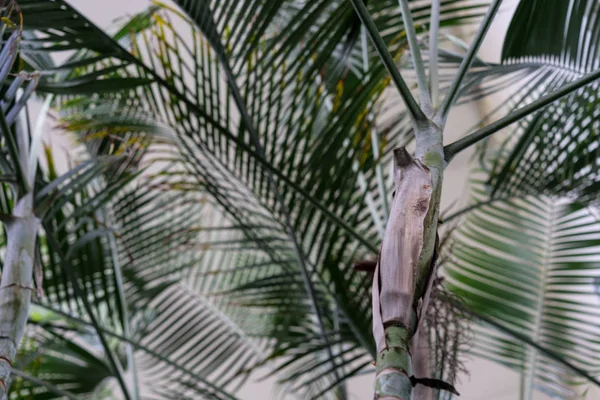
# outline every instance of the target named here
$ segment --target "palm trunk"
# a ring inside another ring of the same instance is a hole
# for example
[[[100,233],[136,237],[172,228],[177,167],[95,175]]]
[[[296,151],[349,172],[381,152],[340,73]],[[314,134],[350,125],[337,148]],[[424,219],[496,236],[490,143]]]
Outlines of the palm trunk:
[[[428,124],[417,135],[417,150],[415,159],[404,149],[394,149],[394,174],[395,194],[373,281],[373,333],[377,345],[376,376],[374,400],[411,400],[413,385],[411,381],[412,367],[415,363],[412,359],[415,333],[426,312],[434,269],[437,227],[444,157],[440,129],[433,124]]]
[[[9,217],[5,224],[7,236],[7,247],[5,260],[0,281],[0,398],[4,398],[7,394],[12,363],[16,354],[17,347],[23,335],[25,326],[27,321],[33,284],[33,267],[36,236],[40,221],[32,212],[32,194],[29,193],[19,200],[13,211],[13,215]]]
[[[379,351],[376,363],[375,400],[411,400],[412,384],[410,380],[411,372],[411,359],[408,345],[410,333],[409,329],[399,326],[391,326],[385,329],[386,347]]]
[[[411,375],[421,378],[430,376],[430,352],[426,329],[419,329],[416,335],[420,336],[418,343],[407,339],[409,331],[396,326],[392,326],[386,329],[388,348],[379,353],[377,361],[375,399],[433,400],[433,389],[423,385],[419,385],[414,388],[410,378]]]

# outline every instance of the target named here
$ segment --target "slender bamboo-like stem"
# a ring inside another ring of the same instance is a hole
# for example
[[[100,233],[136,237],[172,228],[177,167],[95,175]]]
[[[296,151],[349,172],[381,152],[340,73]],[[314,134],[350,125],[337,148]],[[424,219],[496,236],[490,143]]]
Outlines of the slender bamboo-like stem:
[[[430,80],[430,85],[431,101],[433,109],[437,108],[439,101],[439,69],[438,54],[439,50],[438,48],[439,44],[438,35],[439,37],[440,15],[440,0],[433,0],[431,8],[430,40],[429,47],[430,55],[429,64],[430,72],[429,76]]]
[[[415,335],[419,335],[418,341],[418,345],[412,349],[413,353],[412,362],[413,375],[418,378],[429,377],[432,373],[430,359],[430,347],[428,330],[426,326],[422,326]],[[414,388],[412,400],[434,400],[434,393],[433,389],[424,385],[418,385]]]
[[[396,195],[393,202],[373,281],[373,330],[378,352],[376,366],[375,399],[382,398],[400,400],[410,400],[412,389],[411,375],[412,361],[411,341],[428,302],[428,282],[432,274],[433,261],[436,243],[437,216],[439,212],[439,199],[442,169],[441,131],[433,125],[432,130],[422,126],[417,132],[419,158],[415,159],[404,149],[394,149],[394,180]]]
[[[451,107],[455,101],[460,87],[469,68],[484,39],[488,29],[492,22],[497,11],[501,4],[502,0],[494,0],[478,29],[466,55],[462,62],[454,79],[439,111],[441,120],[445,120]]]
[[[384,64],[404,101],[413,121],[426,121],[427,117],[417,103],[400,73],[381,36],[378,31],[376,26],[362,0],[350,0],[358,15],[366,29],[381,59]]]
[[[34,202],[31,190],[33,186],[33,179],[28,180],[28,136],[18,128],[17,132],[22,134],[23,138],[15,140],[6,118],[4,111],[0,109],[0,129],[6,140],[11,155],[13,166],[19,178],[20,189],[15,192],[15,205],[10,216],[4,222],[6,233],[6,252],[0,280],[0,399],[4,399],[7,395],[12,364],[25,329],[28,316],[33,286],[33,265],[35,257],[35,246],[40,220],[34,213],[33,206]],[[19,116],[19,112],[33,89],[25,92],[9,112],[15,116]],[[19,128],[22,121],[16,121]],[[34,168],[38,164],[33,163]],[[21,145],[19,149],[17,142]]]
[[[445,158],[448,162],[457,154],[463,150],[497,132],[515,122],[543,108],[557,100],[591,83],[600,78],[600,69],[593,72],[566,85],[557,90],[543,96],[535,101],[512,112],[508,115],[461,139],[449,145],[445,146]]]
[[[377,161],[375,166],[377,183],[383,210],[383,221],[387,221],[389,214],[389,205],[386,194],[383,168],[379,159],[380,157],[380,144],[379,135],[376,126],[373,124],[371,131],[371,147],[374,160]],[[361,50],[363,73],[368,74],[369,67],[367,35],[364,25],[361,28]],[[374,118],[373,114],[371,112],[367,118],[372,122]]]
[[[431,97],[429,91],[429,87],[425,72],[426,68],[423,62],[420,48],[418,44],[415,26],[407,0],[398,0],[401,11],[404,27],[409,45],[410,52],[415,70],[420,99],[420,104],[426,115],[431,115],[433,111]]]

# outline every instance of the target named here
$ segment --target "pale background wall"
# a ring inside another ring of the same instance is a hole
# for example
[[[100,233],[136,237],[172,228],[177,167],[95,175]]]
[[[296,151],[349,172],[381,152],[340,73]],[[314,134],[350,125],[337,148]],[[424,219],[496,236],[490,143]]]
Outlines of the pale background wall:
[[[460,400],[518,400],[519,386],[519,374],[484,359],[471,359],[467,366],[470,372],[470,376],[462,378],[457,390],[461,393]],[[70,3],[81,11],[93,21],[102,27],[108,26],[116,18],[137,12],[143,9],[149,4],[149,0],[104,0],[100,1],[84,0],[70,0]],[[492,108],[491,104],[495,102],[494,98],[488,98],[484,101],[455,108],[449,117],[446,141],[453,141],[475,123]],[[466,177],[470,152],[466,151],[458,156],[449,168],[445,177],[443,197],[443,207],[447,207],[456,200],[465,203]],[[489,61],[498,61],[503,38],[515,6],[518,0],[506,0],[499,13],[479,53],[481,57]],[[256,378],[249,381],[243,389],[239,397],[245,400],[260,400],[272,398],[275,392],[275,380],[271,378],[256,382],[257,379],[264,376],[267,370],[256,372]],[[372,398],[372,388],[373,376],[366,375],[350,380],[349,389],[350,399],[367,400]],[[67,149],[70,141],[49,126],[50,139],[54,145]],[[588,394],[587,399],[600,399],[600,391],[596,390]],[[540,393],[536,393],[533,400],[546,400],[550,398]],[[277,400],[283,399],[280,395]]]

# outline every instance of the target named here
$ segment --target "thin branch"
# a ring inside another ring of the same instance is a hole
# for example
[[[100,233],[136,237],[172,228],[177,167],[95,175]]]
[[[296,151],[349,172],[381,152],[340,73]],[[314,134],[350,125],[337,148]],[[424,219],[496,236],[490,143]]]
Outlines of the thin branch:
[[[438,48],[439,44],[438,40],[440,21],[440,0],[432,0],[431,15],[430,38],[429,48],[430,54],[429,67],[430,65],[430,89],[432,106],[435,110],[439,102],[439,87]]]
[[[476,55],[490,25],[502,1],[503,0],[494,0],[494,1],[488,10],[472,42],[466,55],[461,64],[457,73],[445,98],[442,106],[439,112],[442,120],[445,120],[448,114],[450,108],[455,101],[459,90],[465,76],[475,56]]]
[[[418,44],[415,26],[407,0],[398,0],[401,11],[404,26],[416,74],[418,90],[419,90],[421,108],[426,111],[433,111],[432,102],[428,88],[428,84],[425,72],[425,66],[423,62],[420,48]]]
[[[573,364],[551,350],[544,347],[525,335],[515,331],[499,322],[485,315],[479,313],[471,309],[466,305],[454,300],[448,300],[458,309],[485,323],[514,338],[534,348],[548,357],[565,366],[597,386],[600,387],[600,381],[592,376],[586,371]]]
[[[461,139],[449,145],[445,146],[445,158],[448,162],[457,154],[463,150],[497,132],[502,129],[539,110],[569,94],[591,83],[600,78],[600,68],[591,73],[564,86],[557,90],[543,96],[537,100],[512,112],[508,115]]]
[[[379,32],[367,9],[362,0],[350,0],[354,8],[365,27],[384,65],[390,74],[392,79],[397,87],[401,96],[404,101],[413,121],[425,121],[427,118],[415,100],[406,83],[402,77]]]

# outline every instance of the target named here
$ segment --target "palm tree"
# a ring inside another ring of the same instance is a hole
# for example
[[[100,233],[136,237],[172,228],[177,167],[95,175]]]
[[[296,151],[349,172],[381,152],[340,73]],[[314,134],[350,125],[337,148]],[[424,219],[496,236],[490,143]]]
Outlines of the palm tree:
[[[500,64],[482,61],[476,55],[502,1],[448,0],[418,1],[302,0],[176,1],[176,7],[158,2],[113,30],[102,30],[64,0],[20,0],[5,7],[3,55],[20,75],[3,75],[2,130],[2,213],[6,216],[0,306],[0,388],[10,388],[11,398],[232,398],[251,372],[264,365],[301,398],[347,398],[345,381],[376,368],[375,397],[396,399],[450,397],[471,319],[478,339],[472,350],[520,372],[524,400],[536,389],[570,400],[580,382],[598,383],[600,326],[596,322],[599,223],[595,216],[598,128],[595,123],[600,3],[592,0],[520,1],[506,35]],[[37,166],[43,120],[30,129],[26,101],[33,88],[77,145],[65,173],[59,176],[59,161],[48,147],[43,165]],[[454,143],[443,143],[451,106],[507,90],[511,100],[497,109],[504,114],[488,125],[489,119]],[[439,219],[444,171],[458,153],[475,145],[471,205]],[[468,47],[443,29],[482,20]],[[13,101],[20,80],[31,77],[32,83]],[[18,40],[23,60],[13,64]],[[29,308],[33,276],[38,289]],[[26,247],[28,258],[14,256]],[[28,310],[30,323],[22,336]]]

